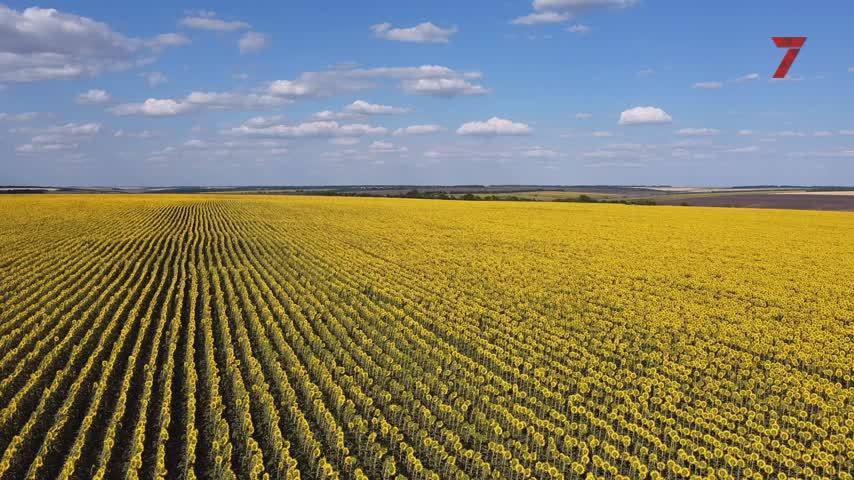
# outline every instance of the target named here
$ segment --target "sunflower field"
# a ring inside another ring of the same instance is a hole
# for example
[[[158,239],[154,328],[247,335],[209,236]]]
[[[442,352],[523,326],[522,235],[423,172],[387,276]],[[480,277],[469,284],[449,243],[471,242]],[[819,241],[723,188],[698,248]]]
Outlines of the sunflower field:
[[[277,195],[0,195],[0,479],[531,479],[853,479],[854,462],[854,216],[850,213],[528,202],[492,202],[281,196]]]

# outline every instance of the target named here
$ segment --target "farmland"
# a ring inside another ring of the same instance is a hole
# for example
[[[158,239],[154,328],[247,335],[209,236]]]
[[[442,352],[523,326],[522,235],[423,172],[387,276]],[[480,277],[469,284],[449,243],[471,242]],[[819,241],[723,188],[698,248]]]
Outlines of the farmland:
[[[411,479],[522,478],[851,478],[854,471],[854,217],[851,213],[540,202],[453,202],[428,200],[242,195],[70,195],[0,196],[0,479],[89,478],[407,478]]]

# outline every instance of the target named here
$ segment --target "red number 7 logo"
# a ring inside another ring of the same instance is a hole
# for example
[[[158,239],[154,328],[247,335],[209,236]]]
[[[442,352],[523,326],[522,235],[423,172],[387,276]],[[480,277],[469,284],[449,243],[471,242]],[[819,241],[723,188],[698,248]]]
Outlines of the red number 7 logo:
[[[807,37],[771,37],[778,49],[779,48],[787,48],[788,50],[786,54],[777,69],[773,77],[776,78],[785,78],[789,70],[797,56],[800,49],[806,41]]]

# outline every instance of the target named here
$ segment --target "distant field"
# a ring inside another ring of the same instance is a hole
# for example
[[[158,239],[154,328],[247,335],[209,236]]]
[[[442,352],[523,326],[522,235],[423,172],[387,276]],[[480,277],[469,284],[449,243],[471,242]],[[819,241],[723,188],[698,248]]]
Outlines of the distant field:
[[[582,195],[595,199],[599,199],[618,198],[624,196],[616,193],[593,192],[585,191],[519,191],[521,192],[503,193],[480,193],[475,195],[479,197],[486,197],[495,196],[501,198],[514,197],[528,200],[551,201],[562,199],[576,199]],[[461,197],[461,194],[456,195]]]
[[[766,211],[542,202],[488,202],[246,195],[54,195],[0,196],[0,478],[428,479],[851,478],[854,413],[854,352],[851,348],[854,270],[854,215],[836,212]]]
[[[656,202],[663,205],[677,205],[723,207],[792,209],[813,210],[854,211],[854,196],[845,192],[835,192],[831,194],[817,194],[809,192],[803,192],[795,194],[765,193],[746,192],[735,194],[721,194],[671,195],[660,197],[655,197]]]

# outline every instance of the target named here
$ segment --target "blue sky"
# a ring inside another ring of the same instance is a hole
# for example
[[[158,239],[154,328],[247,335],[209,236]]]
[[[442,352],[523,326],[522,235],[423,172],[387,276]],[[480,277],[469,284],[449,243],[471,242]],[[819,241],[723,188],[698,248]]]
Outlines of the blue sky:
[[[18,2],[0,4],[0,184],[109,185],[367,184],[459,184],[480,183],[737,185],[752,184],[854,184],[854,5],[850,2],[740,1],[564,0],[388,2],[116,2],[75,0],[38,5]],[[774,47],[770,36],[808,36],[787,80],[770,79],[785,52]]]

